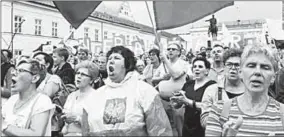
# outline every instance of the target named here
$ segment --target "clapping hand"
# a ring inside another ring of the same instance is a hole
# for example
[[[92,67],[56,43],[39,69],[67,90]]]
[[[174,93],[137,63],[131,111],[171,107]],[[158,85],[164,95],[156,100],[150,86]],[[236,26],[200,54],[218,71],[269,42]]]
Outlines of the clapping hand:
[[[64,121],[68,124],[76,122],[80,122],[79,116],[70,112],[66,113],[60,117],[66,120]]]
[[[174,96],[170,98],[171,101],[178,104],[186,104],[188,99],[186,97],[184,92],[183,91],[179,91],[177,92],[173,92],[173,94]]]
[[[223,126],[222,137],[227,137],[236,136],[238,132],[238,131],[241,126],[243,122],[243,119],[240,115],[234,124],[231,120],[230,122],[230,120],[226,122]]]

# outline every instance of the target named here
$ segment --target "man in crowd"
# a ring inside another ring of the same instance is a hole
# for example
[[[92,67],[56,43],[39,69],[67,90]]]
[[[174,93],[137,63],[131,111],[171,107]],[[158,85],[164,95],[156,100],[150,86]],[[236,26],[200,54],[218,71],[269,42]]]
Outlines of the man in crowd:
[[[99,79],[96,81],[95,82],[93,87],[96,89],[97,89],[102,86],[105,85],[104,80],[108,77],[107,70],[106,66],[107,60],[106,56],[103,54],[101,55],[97,58],[97,63],[96,63],[99,67]]]
[[[211,53],[212,53],[213,64],[209,72],[208,77],[212,80],[217,81],[215,82],[221,81],[221,80],[224,76],[224,69],[223,56],[224,50],[222,45],[220,45],[216,44],[213,48]]]
[[[64,84],[76,84],[74,83],[75,79],[75,73],[70,64],[66,62],[69,56],[69,53],[67,49],[63,48],[56,48],[53,52],[54,65],[56,66],[54,73],[55,74],[57,75],[63,80]]]
[[[188,70],[188,63],[179,58],[181,54],[181,47],[180,45],[176,43],[171,43],[167,48],[168,54],[168,58],[161,50],[161,60],[165,65],[167,72],[165,73],[168,73],[170,77],[170,81],[161,81],[159,84],[159,88],[161,97],[164,99],[163,103],[170,120],[173,122],[173,131],[175,135],[177,135],[181,136],[182,134],[183,121],[184,109],[177,109],[177,110],[172,108],[169,102],[167,102],[168,98],[169,97],[173,96],[172,92],[181,90],[185,82]]]

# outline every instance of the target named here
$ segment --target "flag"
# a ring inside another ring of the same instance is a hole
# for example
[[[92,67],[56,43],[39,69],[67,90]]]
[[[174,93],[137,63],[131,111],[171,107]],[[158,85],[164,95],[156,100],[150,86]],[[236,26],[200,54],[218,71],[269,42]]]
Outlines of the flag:
[[[223,35],[222,44],[223,42],[225,46],[228,47],[229,47],[229,45],[232,41],[233,39],[231,34],[228,29],[224,23],[222,23],[222,31]]]
[[[153,4],[156,26],[157,30],[160,30],[169,29],[182,26],[187,24],[192,23],[202,18],[218,11],[223,8],[233,5],[235,3],[232,1],[165,1],[167,2],[161,1],[154,1]]]
[[[54,4],[59,11],[68,22],[76,29],[84,22],[95,9],[101,2],[102,1],[53,1]]]

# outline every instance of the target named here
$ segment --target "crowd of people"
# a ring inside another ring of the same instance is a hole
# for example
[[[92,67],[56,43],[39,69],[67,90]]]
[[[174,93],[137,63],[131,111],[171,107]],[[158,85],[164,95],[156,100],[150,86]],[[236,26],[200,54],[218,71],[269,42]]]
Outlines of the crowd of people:
[[[44,52],[36,52],[31,56],[24,56],[13,62],[13,56],[10,50],[1,49],[1,76],[2,136],[51,136],[55,137],[70,136],[181,136],[185,137],[220,136],[226,137],[233,136],[284,136],[284,49],[274,49],[271,45],[259,43],[252,45],[247,45],[242,49],[227,48],[222,45],[216,44],[212,48],[201,47],[197,54],[190,53],[186,54],[179,43],[171,43],[167,46],[167,52],[163,52],[159,49],[153,48],[142,56],[137,56],[129,49],[123,46],[115,46],[105,53],[94,56],[86,49],[80,47],[76,54],[72,55],[67,48],[56,48],[51,55]]]

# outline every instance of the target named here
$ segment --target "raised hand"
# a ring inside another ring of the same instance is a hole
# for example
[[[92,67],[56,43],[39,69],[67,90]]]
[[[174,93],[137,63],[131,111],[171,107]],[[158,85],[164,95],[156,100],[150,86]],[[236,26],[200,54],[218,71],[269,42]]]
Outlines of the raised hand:
[[[232,121],[227,121],[223,126],[223,128],[222,137],[229,137],[236,136],[238,132],[238,131],[241,126],[243,122],[243,119],[240,115],[234,124]]]

